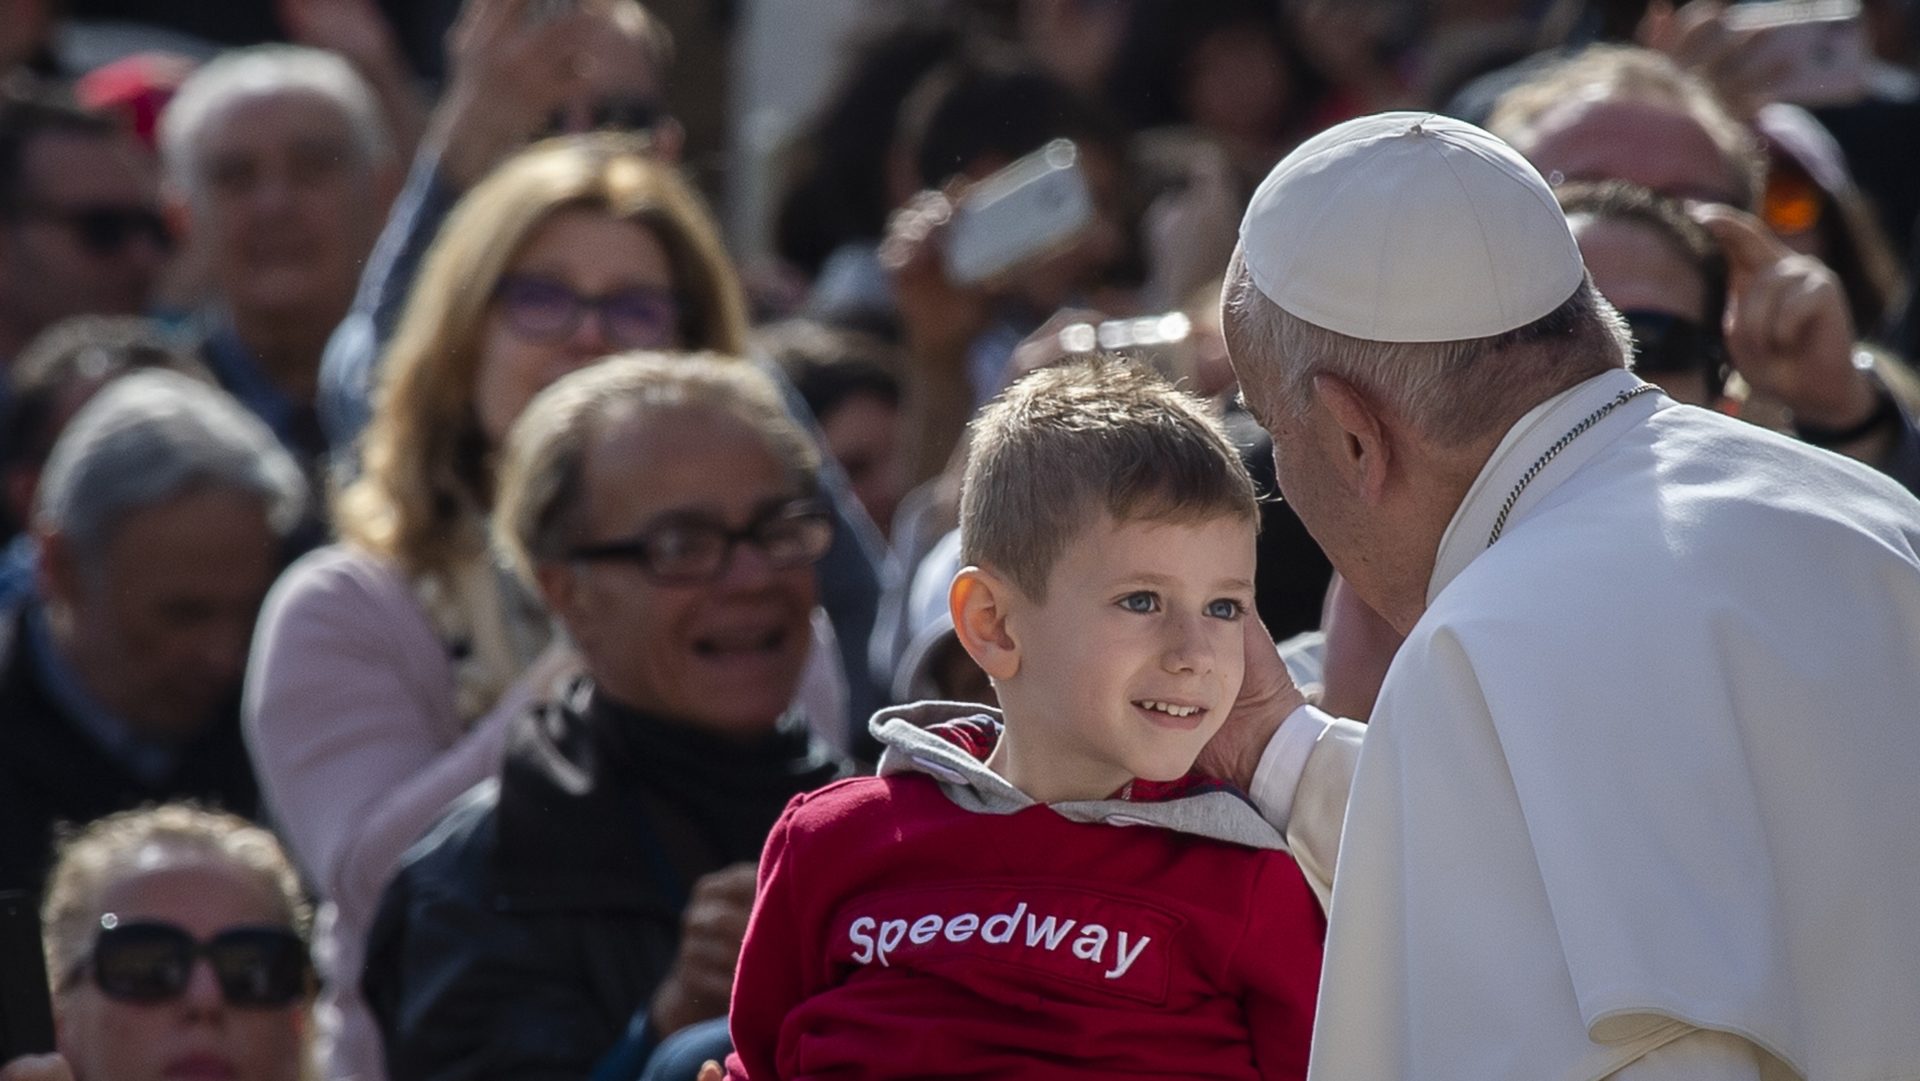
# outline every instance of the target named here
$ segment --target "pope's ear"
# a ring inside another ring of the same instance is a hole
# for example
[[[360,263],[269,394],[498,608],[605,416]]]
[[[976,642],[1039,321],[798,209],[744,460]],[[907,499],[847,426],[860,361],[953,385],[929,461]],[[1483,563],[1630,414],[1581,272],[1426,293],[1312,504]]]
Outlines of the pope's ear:
[[[1346,380],[1334,375],[1322,373],[1313,377],[1312,388],[1339,431],[1337,466],[1353,487],[1369,502],[1378,502],[1385,488],[1391,449],[1385,415],[1378,402]]]
[[[975,566],[968,566],[959,571],[950,589],[949,603],[956,636],[962,647],[987,675],[996,680],[1010,679],[1019,668],[1019,648],[1008,626],[1010,605],[1015,595],[1012,585],[992,572]]]

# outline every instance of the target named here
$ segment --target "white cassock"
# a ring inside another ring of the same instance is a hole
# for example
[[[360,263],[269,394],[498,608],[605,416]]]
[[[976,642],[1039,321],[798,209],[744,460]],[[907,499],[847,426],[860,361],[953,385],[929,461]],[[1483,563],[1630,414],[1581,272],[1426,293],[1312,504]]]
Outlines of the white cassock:
[[[1891,1081],[1920,1078],[1920,506],[1890,480],[1841,458],[1650,392],[1622,403],[1575,437],[1520,491],[1498,540],[1488,544],[1503,502],[1546,451],[1638,379],[1611,371],[1530,411],[1494,452],[1443,537],[1426,611],[1389,669],[1357,763],[1341,841],[1311,1069],[1315,1081],[1581,1081],[1612,1076]],[[1300,710],[1270,746],[1253,794],[1288,831],[1312,872],[1313,829],[1323,838],[1355,739],[1350,721],[1329,731]]]

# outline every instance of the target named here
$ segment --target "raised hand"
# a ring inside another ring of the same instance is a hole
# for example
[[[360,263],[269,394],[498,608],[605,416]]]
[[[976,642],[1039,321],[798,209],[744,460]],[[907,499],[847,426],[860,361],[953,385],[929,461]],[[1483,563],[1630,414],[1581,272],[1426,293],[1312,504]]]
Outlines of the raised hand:
[[[433,129],[445,178],[459,190],[472,186],[497,163],[537,135],[557,109],[588,89],[586,54],[591,34],[603,30],[601,14],[582,7],[545,20],[532,18],[533,0],[469,0],[448,33],[450,82],[434,115]]]
[[[1878,403],[1872,380],[1854,365],[1855,328],[1838,277],[1816,258],[1794,252],[1755,217],[1724,205],[1701,205],[1689,212],[1715,236],[1726,258],[1729,278],[1724,333],[1730,364],[1757,392],[1778,401],[1792,411],[1796,422],[1827,428],[1849,428],[1873,413]]]
[[[669,971],[652,1000],[649,1014],[656,1032],[664,1036],[701,1021],[725,1015],[729,1007],[733,977],[757,888],[757,867],[751,863],[740,863],[701,877],[694,884],[683,918],[680,948]]]

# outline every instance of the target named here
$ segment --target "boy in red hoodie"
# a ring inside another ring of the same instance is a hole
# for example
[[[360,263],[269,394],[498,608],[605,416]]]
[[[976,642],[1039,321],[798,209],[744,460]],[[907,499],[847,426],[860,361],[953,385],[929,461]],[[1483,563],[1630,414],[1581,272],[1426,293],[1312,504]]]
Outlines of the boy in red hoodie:
[[[992,679],[1003,710],[926,702],[877,714],[871,728],[885,746],[878,777],[847,780],[795,798],[772,831],[761,862],[758,897],[741,953],[732,998],[730,1078],[1304,1078],[1324,926],[1319,905],[1278,834],[1239,794],[1190,771],[1240,691],[1253,589],[1257,511],[1249,475],[1205,406],[1140,369],[1095,360],[1046,369],[1013,386],[975,421],[961,503],[963,562],[949,598],[959,641]]]

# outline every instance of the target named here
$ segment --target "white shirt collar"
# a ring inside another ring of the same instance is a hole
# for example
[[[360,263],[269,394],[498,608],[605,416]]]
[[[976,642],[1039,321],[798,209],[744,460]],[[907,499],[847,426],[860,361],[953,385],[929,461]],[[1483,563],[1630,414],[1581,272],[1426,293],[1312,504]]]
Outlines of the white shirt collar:
[[[1427,593],[1428,605],[1486,548],[1504,502],[1546,450],[1610,400],[1643,384],[1631,371],[1616,369],[1597,375],[1540,403],[1520,418],[1493,451],[1460,504],[1441,539]],[[1508,513],[1509,527],[1610,441],[1584,432],[1541,469]],[[1656,409],[1665,397],[1652,392],[1618,407],[1601,420],[1600,425],[1623,422],[1615,418],[1644,418]]]

